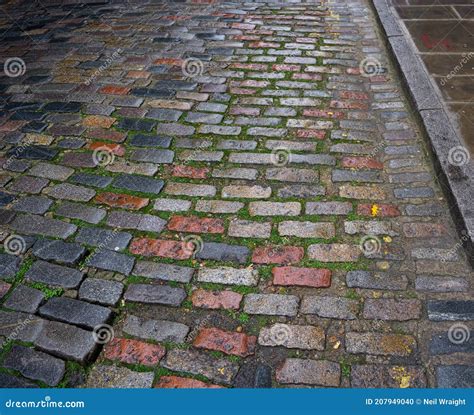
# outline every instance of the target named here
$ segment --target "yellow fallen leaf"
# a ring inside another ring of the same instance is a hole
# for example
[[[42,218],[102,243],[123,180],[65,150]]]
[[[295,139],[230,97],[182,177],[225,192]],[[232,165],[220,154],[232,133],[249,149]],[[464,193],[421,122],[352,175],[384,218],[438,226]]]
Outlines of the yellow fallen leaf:
[[[377,267],[381,270],[388,270],[390,268],[390,264],[389,263],[385,261],[382,261],[377,263]]]
[[[399,387],[402,388],[406,388],[410,387],[410,382],[411,378],[406,369],[406,368],[399,366],[401,367],[394,367],[392,370],[392,378],[399,383]]]
[[[391,237],[387,235],[388,236],[384,236],[383,239],[386,243],[390,243],[392,242],[392,238]]]
[[[375,215],[376,217],[379,211],[379,207],[375,204],[373,204],[371,208],[371,215],[375,217]]]

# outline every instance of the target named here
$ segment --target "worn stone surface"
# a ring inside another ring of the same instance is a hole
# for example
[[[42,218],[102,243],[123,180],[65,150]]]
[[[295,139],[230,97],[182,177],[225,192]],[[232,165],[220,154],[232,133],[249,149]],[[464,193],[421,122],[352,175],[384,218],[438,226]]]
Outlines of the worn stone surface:
[[[274,315],[291,316],[296,316],[299,301],[298,297],[291,295],[269,294],[250,294],[245,297],[244,307],[244,311],[250,314]]]
[[[202,328],[193,342],[194,347],[219,351],[230,355],[234,355],[242,357],[246,357],[255,353],[256,343],[257,338],[254,336],[250,336],[246,334],[237,332],[229,332],[214,328]]]
[[[44,298],[44,294],[39,290],[23,285],[19,285],[13,290],[11,294],[8,298],[3,305],[8,308],[18,311],[29,313],[35,313]]]
[[[81,285],[78,294],[80,299],[94,303],[112,306],[116,305],[121,297],[123,290],[123,284],[119,282],[101,279],[87,278]]]
[[[217,383],[226,384],[230,384],[232,380],[237,373],[238,369],[238,365],[222,358],[214,358],[209,355],[199,351],[174,349],[167,354],[162,364],[166,368],[174,371],[191,373],[191,374],[204,376]]]
[[[154,376],[152,372],[139,372],[133,371],[124,367],[120,367],[107,365],[95,365],[89,375],[84,387],[91,388],[151,388]]]
[[[193,306],[210,309],[217,309],[221,308],[226,309],[239,309],[239,307],[243,297],[241,294],[231,291],[208,291],[200,289],[193,291],[192,298]]]
[[[76,288],[80,283],[84,277],[84,273],[75,269],[53,264],[43,261],[36,261],[31,267],[25,275],[25,280],[40,282],[48,285],[61,287],[64,288]]]
[[[265,346],[282,346],[288,348],[294,348],[306,350],[324,350],[325,344],[325,335],[324,330],[320,327],[314,326],[291,325],[278,323],[267,328],[263,328],[260,332],[258,340],[258,344]]]
[[[137,261],[132,273],[133,275],[142,276],[154,279],[174,281],[186,283],[190,281],[194,273],[194,269],[182,266],[148,261]]]
[[[45,353],[33,350],[33,349],[21,346],[14,346],[4,360],[4,365],[6,368],[18,371],[24,376],[30,379],[39,380],[50,386],[56,386],[62,378],[65,372],[65,362],[62,360],[51,356]]]
[[[288,267],[276,267],[272,269],[273,279],[273,284],[287,286],[304,286],[318,288],[323,288],[331,286],[331,271],[327,269],[318,269],[287,266]]]
[[[138,284],[132,284],[128,286],[123,298],[127,301],[154,304],[160,304],[172,306],[179,306],[186,296],[185,291],[181,288],[176,288],[158,285]]]
[[[440,388],[471,388],[474,384],[474,372],[472,366],[464,365],[441,365],[436,368],[437,382],[437,386]]]
[[[409,335],[386,334],[370,333],[360,333],[350,332],[346,334],[346,347],[349,352],[354,353],[366,353],[376,355],[408,356],[414,353],[416,349],[416,343],[415,338]]]
[[[399,321],[414,320],[420,318],[421,314],[422,306],[419,300],[402,299],[398,300],[390,299],[365,299],[363,314],[365,319],[386,320],[395,320]]]
[[[228,261],[240,263],[242,264],[247,262],[250,252],[248,248],[244,246],[233,245],[229,245],[221,243],[205,242],[202,247],[196,254],[196,258],[205,260],[207,259],[219,261]]]
[[[316,244],[308,247],[308,254],[310,258],[316,260],[324,262],[347,262],[356,261],[361,254],[361,250],[358,246],[343,244]]]
[[[304,296],[301,306],[301,312],[305,314],[314,314],[324,318],[331,318],[351,320],[356,318],[359,306],[357,301],[339,297],[315,296]]]
[[[76,327],[68,324],[52,321],[46,321],[41,331],[34,342],[35,346],[47,352],[60,357],[73,360],[80,362],[86,362],[92,355],[97,346],[91,332]]]
[[[209,388],[213,389],[218,388],[222,388],[222,386],[217,385],[213,384],[209,384],[195,379],[190,378],[186,378],[175,376],[161,376],[159,382],[153,387],[158,388],[166,388],[177,389],[181,388],[190,389],[194,389]]]
[[[84,256],[86,251],[85,248],[78,244],[72,243],[68,243],[58,240],[39,239],[34,245],[32,251],[35,256],[46,261],[53,261],[69,265],[73,265],[79,261]]]
[[[339,364],[333,362],[290,358],[285,360],[283,366],[277,370],[276,377],[278,381],[283,384],[299,384],[316,385],[328,387],[332,387],[339,386],[340,378],[340,369]]]
[[[68,218],[83,220],[83,221],[95,224],[99,223],[106,215],[106,210],[90,206],[86,206],[81,204],[65,202],[58,206],[56,213],[61,216]]]
[[[115,271],[126,275],[130,274],[133,267],[135,261],[134,257],[105,249],[101,249],[94,252],[86,260],[86,264],[89,266],[107,270]]]
[[[64,239],[70,236],[76,231],[77,227],[72,224],[66,223],[62,221],[48,218],[36,215],[18,215],[12,222],[10,226],[14,231],[25,234],[30,234],[41,235]]]
[[[197,280],[201,282],[205,282],[225,284],[234,284],[251,286],[257,284],[257,272],[247,269],[239,269],[228,267],[222,267],[220,268],[203,268],[198,271]]]
[[[42,318],[32,314],[20,312],[2,311],[0,314],[0,336],[4,337],[6,342],[18,340],[26,342],[33,342],[42,330],[45,322]]]
[[[443,321],[470,320],[474,320],[474,301],[470,300],[466,301],[441,301],[431,300],[427,302],[428,319],[436,321]]]
[[[353,365],[351,369],[351,386],[355,388],[425,388],[427,384],[426,377],[423,367],[411,366],[396,366],[374,365]]]
[[[103,353],[104,358],[111,360],[129,364],[139,364],[147,366],[153,366],[157,365],[161,358],[165,355],[165,351],[164,347],[135,340],[122,338],[115,338],[105,345]]]
[[[183,343],[189,331],[189,327],[181,323],[164,320],[149,320],[138,317],[137,316],[129,315],[125,321],[123,330],[130,335],[144,339],[148,339],[158,341],[166,341],[178,343]]]
[[[379,272],[377,273],[365,271],[351,271],[346,274],[346,282],[348,287],[355,288],[380,289],[391,290],[405,290],[408,284],[408,280],[406,276],[398,274],[390,275],[384,272]]]
[[[56,297],[49,300],[40,308],[39,313],[43,316],[53,319],[93,329],[95,327],[108,321],[111,317],[112,313],[108,308],[92,304],[82,301],[64,297],[56,298]]]
[[[0,277],[5,278],[13,277],[18,271],[20,267],[21,262],[21,258],[14,255],[6,254],[1,253],[0,256]]]

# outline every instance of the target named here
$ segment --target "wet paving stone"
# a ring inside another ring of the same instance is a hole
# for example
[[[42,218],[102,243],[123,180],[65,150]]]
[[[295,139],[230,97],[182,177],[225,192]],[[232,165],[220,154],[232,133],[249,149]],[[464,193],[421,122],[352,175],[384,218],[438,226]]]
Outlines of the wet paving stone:
[[[190,281],[194,273],[194,269],[193,268],[169,264],[146,261],[137,261],[132,273],[133,275],[142,276],[149,278],[167,281],[174,281],[186,283]]]
[[[53,240],[39,239],[33,246],[32,252],[34,256],[43,260],[58,262],[67,265],[74,265],[85,255],[86,251],[80,244],[68,243],[57,240]]]
[[[13,277],[18,271],[20,267],[21,262],[21,258],[17,257],[18,256],[8,254],[0,253],[0,277],[4,278]]]
[[[285,360],[284,364],[277,372],[276,376],[278,381],[283,384],[303,384],[316,385],[330,387],[338,386],[340,381],[340,368],[338,364],[327,361],[320,361],[305,359],[297,359],[291,358]]]
[[[186,296],[184,289],[165,286],[141,284],[130,284],[125,293],[124,298],[126,301],[150,304],[160,304],[172,306],[179,306]]]
[[[23,285],[19,285],[13,290],[11,294],[8,298],[3,305],[7,308],[17,311],[29,313],[35,313],[40,305],[44,299],[44,295],[42,291]]]
[[[13,148],[7,152],[7,155],[18,159],[39,160],[50,160],[54,158],[58,154],[58,150],[48,147],[35,145],[31,145],[27,147],[21,147]]]
[[[133,371],[124,367],[111,366],[107,365],[98,365],[94,366],[85,386],[91,388],[150,388],[152,384],[154,375],[150,372],[139,372]]]
[[[66,288],[76,288],[82,280],[84,276],[82,272],[75,269],[50,263],[45,261],[35,261],[31,267],[25,275],[26,280],[38,282],[53,286],[56,286]]]
[[[106,211],[102,209],[94,207],[76,203],[67,202],[63,202],[58,206],[56,210],[56,214],[62,216],[69,218],[83,220],[83,221],[95,224],[99,223],[106,215]]]
[[[75,225],[66,223],[62,221],[36,215],[18,215],[10,225],[12,229],[20,233],[41,235],[65,239],[75,232],[77,228]]]
[[[195,257],[199,259],[221,261],[228,261],[240,263],[246,263],[249,256],[250,252],[245,246],[230,245],[219,243],[205,242]]]
[[[44,214],[50,208],[53,203],[54,202],[46,197],[40,196],[29,196],[18,200],[13,204],[12,208],[16,211],[27,213],[36,214]]]
[[[116,178],[112,183],[112,187],[120,189],[124,189],[141,192],[148,193],[159,194],[164,185],[163,181],[140,176],[128,175],[123,175]]]
[[[98,325],[106,323],[110,318],[112,314],[109,309],[101,306],[91,304],[78,300],[62,297],[55,298],[52,298],[45,303],[39,310],[40,315],[53,319],[68,323],[73,324],[92,329]]]
[[[5,359],[4,364],[5,367],[19,372],[28,379],[39,380],[50,386],[56,386],[62,378],[65,372],[65,362],[62,360],[51,356],[45,353],[21,346],[14,346]]]
[[[130,339],[120,338],[115,338],[106,345],[103,355],[106,359],[131,364],[139,364],[147,366],[155,366],[165,354],[166,350],[161,346]]]
[[[2,388],[36,388],[40,387],[38,385],[34,383],[18,377],[5,373],[2,372],[0,375],[0,384]]]
[[[202,352],[190,350],[182,350],[174,349],[168,353],[163,362],[162,366],[170,370],[181,372],[187,372],[196,375],[202,375],[217,383],[230,384],[232,380],[237,373],[238,369],[238,365],[225,359],[214,358]]]
[[[112,181],[112,178],[104,176],[90,174],[84,173],[78,173],[70,177],[69,180],[73,183],[81,185],[88,186],[103,188],[107,187]]]
[[[118,272],[122,274],[129,275],[133,267],[135,260],[134,258],[128,255],[119,253],[117,252],[102,248],[102,249],[95,251],[91,256],[87,257],[86,262],[87,266],[94,267],[105,270],[114,271]]]
[[[430,320],[437,321],[445,321],[468,320],[474,320],[474,301],[440,301],[432,300],[427,302],[428,316]]]
[[[184,324],[165,320],[149,320],[138,317],[137,316],[129,315],[125,321],[123,330],[130,335],[144,339],[159,341],[167,341],[177,343],[183,343],[189,331],[189,327]]]
[[[124,288],[122,283],[116,281],[88,278],[81,284],[78,295],[80,299],[90,302],[105,305],[114,306],[118,303]]]
[[[403,388],[407,387],[416,388],[425,388],[427,383],[423,368],[414,366],[403,366],[403,367],[379,365],[353,365],[351,372],[351,386],[357,388]]]
[[[68,324],[54,321],[47,321],[38,336],[34,342],[35,346],[47,352],[59,357],[73,360],[79,362],[85,362],[90,358],[97,346],[91,332]]]
[[[75,240],[80,243],[96,247],[104,248],[109,250],[120,251],[126,248],[132,237],[130,233],[126,232],[112,231],[106,229],[93,227],[89,227],[85,228],[81,228],[77,234]]]
[[[472,366],[462,365],[444,365],[436,367],[437,386],[440,388],[470,388],[474,383],[474,371]]]

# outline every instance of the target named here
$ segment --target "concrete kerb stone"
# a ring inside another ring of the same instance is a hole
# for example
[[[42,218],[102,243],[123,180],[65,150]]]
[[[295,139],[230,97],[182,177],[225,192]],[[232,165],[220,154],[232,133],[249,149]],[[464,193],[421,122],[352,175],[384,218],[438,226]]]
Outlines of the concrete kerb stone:
[[[474,189],[469,181],[474,178],[473,160],[461,166],[454,166],[448,162],[448,154],[451,149],[461,146],[466,147],[454,127],[422,61],[417,55],[412,44],[398,21],[398,17],[388,0],[372,0],[373,7],[388,40],[389,49],[393,55],[415,107],[419,112],[419,118],[428,137],[436,171],[450,205],[450,210],[471,264],[474,268],[474,210],[470,207],[474,198]]]

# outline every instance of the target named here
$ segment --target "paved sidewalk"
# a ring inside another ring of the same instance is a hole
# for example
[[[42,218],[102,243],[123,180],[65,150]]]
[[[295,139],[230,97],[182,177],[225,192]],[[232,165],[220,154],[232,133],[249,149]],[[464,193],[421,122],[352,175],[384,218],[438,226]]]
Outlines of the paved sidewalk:
[[[453,123],[464,140],[471,156],[474,152],[474,107],[472,86],[474,78],[474,66],[472,62],[474,55],[474,3],[470,0],[443,0],[421,5],[416,1],[409,3],[405,0],[393,0],[397,12],[411,37],[416,49],[441,92],[442,97],[446,103],[452,114]]]
[[[201,4],[93,1],[61,6],[48,2],[39,7],[16,1],[2,7],[0,56],[5,68],[0,79],[0,128],[3,166],[0,216],[4,253],[0,253],[0,291],[3,298],[0,313],[0,385],[4,387],[58,386],[63,387],[474,387],[472,274],[438,184],[423,140],[394,68],[387,60],[386,48],[368,1],[244,2]]]

